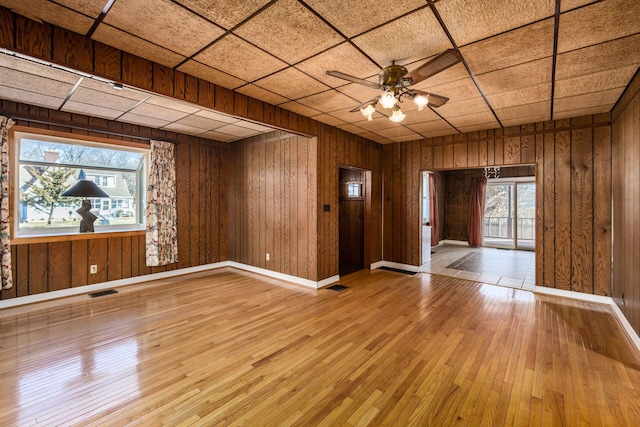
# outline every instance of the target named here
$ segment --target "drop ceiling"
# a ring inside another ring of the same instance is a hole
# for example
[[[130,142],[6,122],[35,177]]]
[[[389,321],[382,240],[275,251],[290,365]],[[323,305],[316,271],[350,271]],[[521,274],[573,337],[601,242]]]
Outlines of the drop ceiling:
[[[610,111],[640,66],[640,2],[636,0],[491,0],[400,0],[390,3],[370,0],[249,0],[245,1],[167,0],[0,0],[0,5],[21,14],[83,34],[92,39],[381,143],[399,142]],[[0,97],[40,105],[228,141],[246,133],[266,131],[257,124],[240,122],[206,109],[133,90],[118,91],[86,77],[69,97],[78,80],[55,72],[33,74],[2,57]],[[388,120],[390,111],[379,109],[371,122],[349,110],[379,94],[376,90],[325,75],[328,69],[375,81],[379,70],[394,61],[412,70],[449,47],[461,51],[463,62],[412,87],[448,97],[450,102],[441,107],[419,111],[407,101],[401,105],[407,116],[399,125]]]

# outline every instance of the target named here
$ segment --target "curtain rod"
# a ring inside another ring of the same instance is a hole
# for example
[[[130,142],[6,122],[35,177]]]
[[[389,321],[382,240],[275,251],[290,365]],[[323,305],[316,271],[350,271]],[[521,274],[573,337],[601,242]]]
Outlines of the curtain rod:
[[[142,137],[129,134],[91,128],[68,124],[63,124],[51,121],[16,116],[11,114],[3,113],[2,114],[16,121],[18,120],[41,124],[65,127],[90,132],[102,133],[109,135],[135,139],[148,142],[156,138],[150,137]],[[157,138],[159,140],[172,143],[176,145],[180,145],[176,140],[165,138]]]

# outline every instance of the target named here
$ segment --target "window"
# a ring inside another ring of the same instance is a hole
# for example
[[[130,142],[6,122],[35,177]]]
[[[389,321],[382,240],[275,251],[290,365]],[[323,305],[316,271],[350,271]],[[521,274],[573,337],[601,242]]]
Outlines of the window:
[[[60,195],[81,179],[91,180],[101,187],[111,198],[91,198],[92,212],[97,216],[96,231],[142,228],[144,223],[143,213],[146,175],[149,150],[83,140],[63,138],[31,133],[14,132],[16,164],[14,175],[14,214],[16,235],[24,235],[48,233],[74,233],[78,231],[81,218],[76,212],[80,205],[79,198],[64,197]]]
[[[348,183],[347,186],[348,194],[347,192],[348,197],[353,198],[357,198],[361,197],[361,193],[360,188],[361,190],[361,184],[357,183]]]

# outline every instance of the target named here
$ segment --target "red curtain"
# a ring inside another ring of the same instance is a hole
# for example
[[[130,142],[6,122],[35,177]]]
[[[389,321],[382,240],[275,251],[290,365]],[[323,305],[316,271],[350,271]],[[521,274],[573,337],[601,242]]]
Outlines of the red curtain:
[[[436,246],[439,244],[438,225],[438,215],[437,192],[435,174],[433,173],[429,173],[429,208],[430,212],[429,214],[431,229],[431,246]]]
[[[470,246],[481,246],[483,239],[483,221],[485,205],[485,199],[487,178],[483,177],[479,177],[474,179],[472,186],[471,194],[469,203],[468,234],[468,242]]]

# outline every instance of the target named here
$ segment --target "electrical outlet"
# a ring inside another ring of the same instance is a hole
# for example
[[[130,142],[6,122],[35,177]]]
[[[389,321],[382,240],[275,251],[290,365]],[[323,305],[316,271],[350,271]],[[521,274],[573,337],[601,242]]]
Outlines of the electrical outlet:
[[[90,265],[90,274],[97,274],[97,265]]]
[[[266,261],[269,261],[270,259],[270,254],[268,253],[266,253]]]

